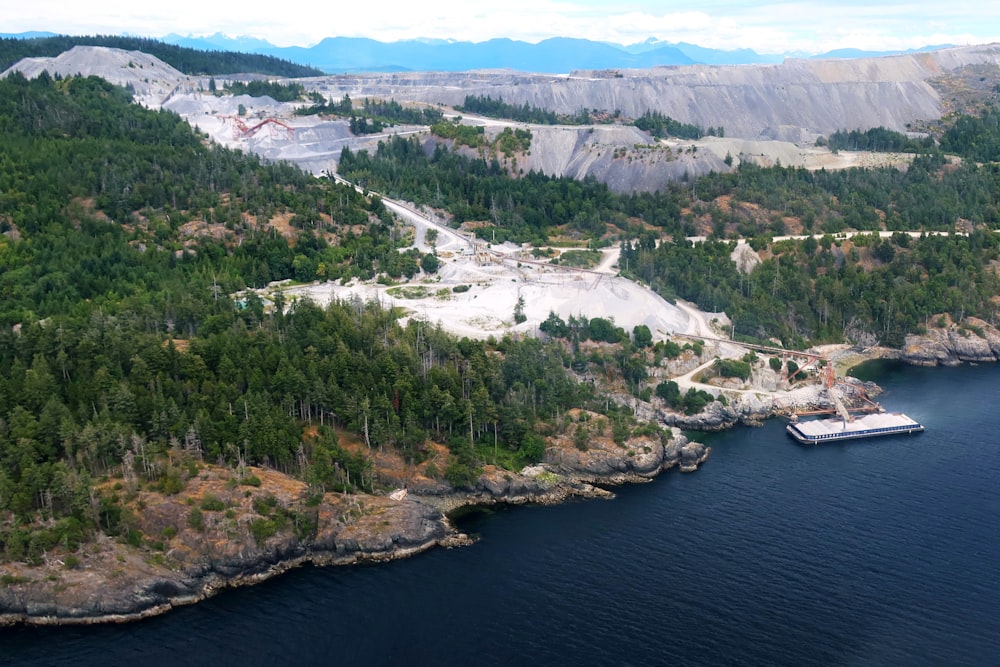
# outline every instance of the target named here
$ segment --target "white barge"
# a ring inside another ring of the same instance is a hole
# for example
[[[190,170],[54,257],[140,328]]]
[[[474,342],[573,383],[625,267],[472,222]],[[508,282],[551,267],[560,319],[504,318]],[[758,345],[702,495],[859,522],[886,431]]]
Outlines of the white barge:
[[[913,419],[901,413],[872,413],[850,420],[839,418],[830,418],[801,421],[793,420],[786,428],[789,435],[804,444],[814,444],[852,439],[857,439],[896,434],[910,434],[923,431],[924,427]]]

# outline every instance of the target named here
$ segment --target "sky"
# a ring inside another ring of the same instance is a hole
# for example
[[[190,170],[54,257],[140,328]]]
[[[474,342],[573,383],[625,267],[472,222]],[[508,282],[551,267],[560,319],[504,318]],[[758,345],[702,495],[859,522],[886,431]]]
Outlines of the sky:
[[[945,44],[961,45],[1000,42],[1000,2],[985,0],[815,0],[748,2],[737,0],[459,0],[362,2],[329,0],[320,3],[210,2],[203,0],[171,0],[167,2],[48,0],[0,0],[0,32],[48,31],[66,34],[127,34],[153,37],[221,34],[262,38],[278,46],[311,46],[326,37],[366,37],[385,42],[420,38],[480,42],[499,36],[534,43],[550,37],[572,37],[628,45],[651,39],[672,43],[686,42],[717,49],[751,48],[762,54],[792,53],[815,54],[842,48],[891,51]]]

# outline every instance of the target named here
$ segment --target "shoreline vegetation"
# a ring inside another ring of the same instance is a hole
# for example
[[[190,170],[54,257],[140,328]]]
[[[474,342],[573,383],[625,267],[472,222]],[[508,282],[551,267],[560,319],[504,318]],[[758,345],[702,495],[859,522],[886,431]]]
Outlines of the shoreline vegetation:
[[[106,539],[95,544],[86,564],[52,560],[39,567],[8,568],[0,587],[0,626],[26,625],[43,626],[80,625],[133,622],[165,613],[176,607],[197,603],[230,588],[253,585],[303,565],[326,566],[381,562],[406,558],[436,547],[453,548],[469,545],[475,541],[452,525],[453,517],[464,509],[493,505],[554,504],[581,498],[614,499],[609,487],[650,481],[665,470],[693,471],[708,458],[711,449],[689,440],[675,428],[666,444],[650,438],[630,440],[624,450],[607,437],[596,436],[585,452],[568,442],[556,443],[544,464],[527,467],[518,474],[487,465],[473,490],[421,492],[419,483],[408,493],[396,497],[326,493],[321,500],[307,499],[307,485],[270,470],[250,467],[244,473],[260,486],[234,485],[231,470],[205,465],[186,498],[200,498],[201,514],[240,514],[251,506],[272,505],[273,511],[292,516],[310,504],[316,526],[310,541],[297,529],[257,533],[251,523],[241,523],[248,528],[239,536],[200,529],[188,536],[200,544],[201,554],[184,568],[167,567],[164,558],[143,558],[124,544]],[[833,355],[834,363],[846,371],[878,359],[900,359],[902,351],[883,347],[864,350],[847,349]],[[192,501],[163,497],[161,506],[152,505],[152,494],[147,494],[149,513],[165,517],[190,507]],[[761,419],[781,416],[773,413],[743,416],[746,423],[761,423]],[[184,539],[173,550],[175,559],[192,542]],[[220,522],[210,518],[206,522],[218,527]]]

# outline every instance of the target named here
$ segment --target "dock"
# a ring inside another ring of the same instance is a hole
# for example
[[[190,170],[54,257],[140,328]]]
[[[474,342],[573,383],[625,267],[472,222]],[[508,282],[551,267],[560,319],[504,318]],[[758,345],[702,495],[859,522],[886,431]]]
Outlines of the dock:
[[[786,428],[789,435],[804,444],[814,444],[852,439],[858,439],[897,434],[910,434],[923,431],[925,427],[903,413],[886,413],[869,414],[849,420],[841,418],[830,418],[800,421],[794,420]]]

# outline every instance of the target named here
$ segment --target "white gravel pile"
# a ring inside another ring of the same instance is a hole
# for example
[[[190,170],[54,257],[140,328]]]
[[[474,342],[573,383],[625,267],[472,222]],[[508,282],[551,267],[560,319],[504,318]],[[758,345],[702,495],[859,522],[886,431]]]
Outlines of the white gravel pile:
[[[15,70],[30,78],[35,78],[45,70],[52,76],[58,75],[64,77],[77,75],[102,77],[109,82],[124,86],[131,86],[139,98],[153,97],[161,99],[187,78],[184,74],[157,58],[141,52],[93,46],[77,46],[55,57],[25,58],[13,65],[0,76],[5,77]]]

